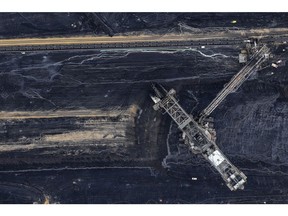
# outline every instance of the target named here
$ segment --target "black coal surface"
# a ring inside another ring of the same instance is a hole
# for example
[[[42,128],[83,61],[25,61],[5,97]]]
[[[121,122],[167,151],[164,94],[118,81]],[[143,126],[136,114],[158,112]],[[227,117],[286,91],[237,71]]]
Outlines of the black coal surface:
[[[135,32],[142,33],[162,33],[185,32],[195,32],[204,30],[213,32],[215,30],[219,29],[223,30],[245,28],[266,28],[287,27],[288,13],[198,13],[0,13],[0,38],[23,37],[42,37],[68,35],[81,35],[85,34],[110,35]]]
[[[200,157],[191,154],[185,146],[179,142],[179,132],[168,116],[152,111],[152,102],[149,97],[151,82],[159,82],[167,87],[176,89],[181,103],[186,110],[195,116],[213,99],[223,86],[242,67],[238,62],[238,54],[241,46],[218,46],[151,49],[141,49],[26,52],[0,53],[0,111],[40,111],[90,109],[100,109],[105,110],[124,109],[136,103],[140,109],[137,129],[139,149],[135,149],[140,156],[147,156],[148,162],[110,164],[106,162],[94,164],[64,164],[50,167],[25,165],[15,167],[4,165],[0,171],[0,203],[21,203],[44,202],[46,196],[52,202],[61,203],[287,203],[288,181],[287,139],[288,135],[287,115],[288,81],[286,61],[286,45],[276,47],[273,61],[281,59],[284,63],[281,67],[273,68],[270,63],[255,74],[236,92],[230,95],[213,113],[217,135],[217,144],[230,160],[248,176],[248,181],[244,191],[231,192],[224,184],[221,178],[209,164]],[[1,38],[35,36],[40,37],[62,35],[105,34],[112,29],[115,34],[135,31],[160,33],[205,30],[211,31],[215,28],[256,28],[287,27],[288,15],[268,13],[262,14],[218,14],[136,13],[122,14],[100,13],[95,17],[88,14],[53,14],[8,13],[0,15],[0,34]],[[147,149],[145,143],[153,141],[155,120],[161,129],[161,135],[156,143],[149,144]],[[17,134],[11,134],[5,137],[0,134],[2,144],[17,138]],[[20,153],[10,151],[9,157],[17,159]],[[31,151],[20,152],[28,158]],[[149,164],[149,156],[155,158]],[[232,24],[231,20],[237,20],[237,24]],[[32,127],[29,134],[36,130]],[[192,181],[192,177],[198,180]]]

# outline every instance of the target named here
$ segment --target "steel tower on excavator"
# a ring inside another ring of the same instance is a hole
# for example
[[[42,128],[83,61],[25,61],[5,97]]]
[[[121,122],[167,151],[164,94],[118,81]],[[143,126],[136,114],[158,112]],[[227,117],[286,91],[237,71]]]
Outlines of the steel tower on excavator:
[[[229,189],[233,191],[240,189],[244,189],[244,184],[247,179],[246,175],[230,162],[217,146],[209,131],[203,127],[203,123],[205,120],[230,93],[237,90],[241,85],[254,71],[258,69],[263,62],[268,58],[270,51],[268,47],[264,45],[252,56],[250,60],[230,81],[217,95],[215,99],[204,109],[200,115],[198,122],[180,106],[175,96],[177,92],[173,89],[167,91],[161,84],[151,84],[155,94],[150,96],[154,103],[153,107],[155,110],[162,109],[170,115],[170,116],[178,126],[178,127],[183,133],[188,141],[187,143],[194,154],[200,154],[219,172]]]

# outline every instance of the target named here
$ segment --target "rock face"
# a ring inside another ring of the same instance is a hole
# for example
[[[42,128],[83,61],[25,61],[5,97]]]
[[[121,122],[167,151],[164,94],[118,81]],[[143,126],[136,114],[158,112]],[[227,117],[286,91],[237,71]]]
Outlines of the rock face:
[[[288,109],[287,104],[287,66],[275,69],[271,67],[265,68],[257,73],[251,79],[246,82],[240,90],[233,94],[231,94],[213,115],[215,118],[215,122],[219,144],[223,146],[223,150],[229,154],[240,156],[252,161],[261,161],[272,164],[287,164],[287,142],[286,142],[288,133],[287,122],[288,124],[287,113]],[[282,53],[282,57],[285,58],[286,54]],[[275,53],[278,53],[276,49]]]
[[[246,85],[243,90],[239,93],[230,97],[227,101],[215,114],[216,124],[216,128],[218,136],[217,142],[223,146],[223,150],[229,154],[236,155],[247,158],[248,159],[261,161],[269,163],[282,163],[287,164],[287,145],[288,127],[287,110],[288,112],[287,102],[281,100],[281,94],[275,87],[254,81]]]

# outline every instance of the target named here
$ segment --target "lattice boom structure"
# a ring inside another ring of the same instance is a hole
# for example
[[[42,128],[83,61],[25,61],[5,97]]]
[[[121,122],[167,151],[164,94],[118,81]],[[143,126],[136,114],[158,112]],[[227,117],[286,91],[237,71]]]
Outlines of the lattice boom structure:
[[[244,184],[247,178],[243,173],[230,162],[220,150],[216,144],[209,137],[209,132],[203,128],[194,120],[192,116],[188,115],[185,111],[179,104],[174,96],[176,93],[174,89],[172,89],[168,92],[161,85],[158,89],[153,83],[152,87],[155,91],[155,95],[151,97],[154,102],[155,103],[153,107],[155,110],[162,109],[170,115],[170,116],[178,126],[180,130],[184,133],[188,140],[189,146],[194,154],[202,154],[205,159],[220,173],[227,186],[233,191],[239,189],[244,189]]]
[[[250,61],[236,74],[235,74],[227,85],[221,90],[210,104],[202,111],[201,115],[201,119],[203,119],[210,115],[219,105],[230,93],[236,91],[255,71],[263,62],[267,60],[270,53],[270,52],[269,48],[265,45],[259,49],[259,51],[252,56]]]

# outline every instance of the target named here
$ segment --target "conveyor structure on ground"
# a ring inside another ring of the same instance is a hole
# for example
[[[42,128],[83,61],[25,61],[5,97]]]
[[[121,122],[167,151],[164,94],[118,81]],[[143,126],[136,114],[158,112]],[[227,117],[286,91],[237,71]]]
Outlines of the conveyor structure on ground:
[[[201,119],[202,120],[211,114],[228,95],[232,92],[236,91],[251,75],[268,57],[269,55],[269,48],[265,45],[259,49],[259,51],[254,54],[251,58],[251,59],[237,74],[233,76],[229,83],[225,85],[223,89],[222,89],[208,106],[202,111],[200,120]]]

